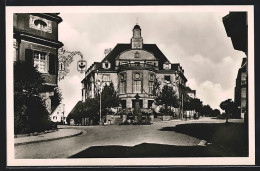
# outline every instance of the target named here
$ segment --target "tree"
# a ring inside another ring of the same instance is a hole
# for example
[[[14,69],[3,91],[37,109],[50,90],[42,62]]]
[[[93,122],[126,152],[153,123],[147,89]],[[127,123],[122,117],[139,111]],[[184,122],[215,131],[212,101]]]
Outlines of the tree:
[[[113,107],[117,107],[119,103],[119,99],[116,91],[115,91],[113,82],[112,82],[108,85],[106,84],[103,89],[101,93],[101,104],[102,104],[101,106],[103,111],[106,112],[108,111],[106,110]]]
[[[160,82],[158,81],[158,77],[156,77],[153,85],[152,94],[154,96],[158,96],[160,92]]]
[[[203,116],[211,116],[213,112],[213,109],[208,105],[203,105],[201,113]]]
[[[27,133],[43,131],[47,129],[52,129],[52,123],[49,119],[49,114],[47,110],[44,102],[42,99],[41,93],[44,93],[47,88],[42,84],[45,83],[44,79],[40,73],[33,67],[24,62],[19,62],[14,63],[14,128],[15,134],[22,133]]]
[[[184,102],[184,109],[187,110],[194,110],[198,113],[201,113],[202,111],[202,109],[203,105],[201,100],[197,98],[191,98],[187,101],[186,102],[185,104]]]
[[[220,115],[220,110],[216,109],[214,109],[211,116],[214,117],[216,117]]]
[[[172,86],[164,85],[161,92],[160,90],[158,93],[158,94],[155,99],[155,104],[158,105],[162,105],[164,110],[164,114],[167,115],[169,115],[171,111],[171,107],[175,107],[175,108],[179,107],[179,103],[180,103],[179,99],[175,91],[174,91]]]
[[[220,103],[220,108],[225,111],[226,115],[226,123],[228,123],[229,116],[232,112],[234,108],[234,102],[230,99],[228,99]]]
[[[99,99],[95,98],[90,98],[92,99],[86,99],[85,103],[86,111],[84,114],[84,117],[89,118],[89,119],[91,123],[89,124],[97,124],[99,120],[100,115],[99,114]]]

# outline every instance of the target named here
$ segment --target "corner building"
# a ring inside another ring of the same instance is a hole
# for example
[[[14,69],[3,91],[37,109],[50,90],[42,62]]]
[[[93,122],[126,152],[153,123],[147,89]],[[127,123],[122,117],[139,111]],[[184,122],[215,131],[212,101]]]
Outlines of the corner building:
[[[156,44],[144,44],[141,34],[141,29],[139,25],[135,25],[133,29],[133,36],[131,39],[130,44],[117,44],[105,57],[101,62],[94,62],[88,69],[85,74],[85,77],[82,81],[83,88],[82,91],[82,100],[93,98],[96,92],[97,94],[98,88],[97,82],[101,82],[101,88],[112,81],[121,101],[122,108],[127,108],[133,110],[135,102],[135,97],[137,93],[140,97],[140,106],[143,111],[151,109],[157,109],[153,102],[155,97],[152,94],[154,82],[157,78],[160,83],[161,89],[166,84],[173,86],[179,97],[181,99],[187,80],[184,75],[184,71],[179,63],[172,64],[160,50]],[[180,108],[175,110],[177,115],[179,116]]]
[[[54,93],[54,88],[57,87],[58,65],[58,49],[64,45],[58,41],[58,24],[63,20],[57,15],[60,13],[15,13],[13,16],[13,61],[23,61],[37,68],[37,70],[41,73],[45,80],[46,92],[42,93],[42,97],[45,102],[46,107],[49,113],[51,113],[51,97]]]

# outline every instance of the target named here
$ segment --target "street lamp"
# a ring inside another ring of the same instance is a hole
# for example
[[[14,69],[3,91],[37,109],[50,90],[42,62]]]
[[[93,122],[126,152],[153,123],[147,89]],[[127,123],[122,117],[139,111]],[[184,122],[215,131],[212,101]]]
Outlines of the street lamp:
[[[98,78],[97,82],[98,81],[100,85],[98,85],[99,92],[100,98],[100,123],[99,123],[101,126],[102,122],[101,109],[101,82]],[[98,75],[98,69],[97,71],[97,77]]]

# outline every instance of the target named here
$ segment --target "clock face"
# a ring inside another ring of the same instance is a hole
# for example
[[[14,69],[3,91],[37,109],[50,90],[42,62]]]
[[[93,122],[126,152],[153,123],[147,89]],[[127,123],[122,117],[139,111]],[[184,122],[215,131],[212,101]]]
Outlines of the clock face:
[[[136,73],[135,76],[135,78],[139,79],[140,78],[140,74],[138,73]]]

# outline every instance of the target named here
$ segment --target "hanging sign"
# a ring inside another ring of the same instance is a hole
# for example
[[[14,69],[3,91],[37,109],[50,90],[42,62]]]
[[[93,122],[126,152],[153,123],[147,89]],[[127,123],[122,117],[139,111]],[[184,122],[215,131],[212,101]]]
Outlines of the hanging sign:
[[[79,60],[77,64],[77,68],[80,73],[83,73],[86,69],[86,61],[82,59],[80,60]]]

